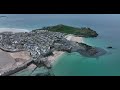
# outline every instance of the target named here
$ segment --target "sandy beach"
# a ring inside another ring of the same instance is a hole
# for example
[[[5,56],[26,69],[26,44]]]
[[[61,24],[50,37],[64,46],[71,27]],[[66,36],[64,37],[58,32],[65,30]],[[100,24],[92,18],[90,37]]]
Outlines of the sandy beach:
[[[0,51],[0,68],[1,68],[6,65],[9,64],[14,64],[15,62],[14,58],[11,57],[9,53],[8,55],[8,53],[1,50]]]
[[[60,58],[59,57],[63,55],[65,53],[62,51],[54,51],[53,53],[54,55],[53,56],[49,56],[48,59],[49,62],[53,65],[56,60]]]
[[[68,40],[73,41],[80,43],[84,43],[83,38],[84,37],[79,37],[69,34],[71,35],[67,35],[64,37]]]
[[[24,63],[25,61],[30,59],[29,53],[25,51],[12,53],[7,52],[0,50],[0,75],[1,73],[1,72],[6,71],[7,71],[11,68],[15,67]],[[11,32],[15,33],[20,32],[29,32],[29,31],[25,29],[21,29],[9,28],[0,28],[0,33],[3,32]]]
[[[30,58],[30,56],[28,52],[18,52],[14,53],[6,53],[8,54],[10,58],[12,58],[11,62],[15,62],[15,59],[18,58],[24,60],[29,60]],[[61,56],[66,52],[60,51],[54,51],[53,53],[54,55],[53,56],[49,56],[48,59],[51,64],[52,64]],[[29,31],[25,29],[21,29],[9,28],[0,28],[0,32],[11,32],[15,33],[20,32],[29,32]],[[81,43],[80,42],[84,43],[83,38],[81,37],[77,37],[71,34],[67,35],[64,37],[68,40],[77,42]],[[8,57],[9,61],[10,61],[10,60]],[[2,63],[3,62],[0,63],[1,65]],[[0,57],[2,57],[1,55]]]
[[[18,58],[28,60],[30,59],[30,53],[26,51],[19,51],[21,52],[9,53],[11,57],[15,59]]]
[[[18,66],[22,64],[28,60],[30,59],[30,53],[26,51],[16,52],[15,53],[5,52],[1,50],[0,51],[0,72],[8,70],[13,67],[14,67]],[[49,55],[48,60],[53,66],[55,62],[55,61],[59,59],[65,52],[61,51],[54,51],[52,56],[50,56]],[[15,30],[17,29],[12,29],[6,28],[8,29],[4,28],[0,28],[0,32],[11,32],[15,33],[20,32],[28,32],[30,31],[26,31],[25,29],[21,29]],[[77,37],[73,35],[69,35],[65,36],[66,39],[71,41],[80,42],[78,43],[82,42],[83,44],[83,38],[81,37]],[[33,65],[31,65],[27,68],[32,69],[36,67],[37,66]]]
[[[20,65],[21,65],[29,60],[30,60],[30,56],[28,52],[24,51],[12,53],[7,52],[0,50],[0,74],[6,71],[9,71],[11,69],[16,68]]]
[[[62,56],[65,52],[61,51],[54,51],[53,53],[54,55],[53,56],[49,56],[48,59],[53,66],[54,64],[54,62]],[[67,35],[64,37],[68,40],[77,42],[82,43],[84,43],[83,38],[84,37],[77,37],[73,35],[69,34],[71,35]]]
[[[11,32],[15,33],[22,32],[28,32],[30,31],[26,29],[22,29],[12,28],[0,28],[0,33],[3,32]]]

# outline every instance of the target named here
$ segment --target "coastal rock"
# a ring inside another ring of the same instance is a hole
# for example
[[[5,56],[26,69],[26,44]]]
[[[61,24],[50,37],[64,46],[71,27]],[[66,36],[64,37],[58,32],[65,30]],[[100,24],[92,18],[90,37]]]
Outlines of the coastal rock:
[[[39,67],[44,66],[48,68],[49,70],[51,67],[51,65],[47,58],[48,56],[53,55],[53,52],[56,51],[65,51],[69,53],[73,52],[77,52],[81,54],[83,53],[89,56],[93,56],[100,51],[97,51],[97,49],[93,47],[83,43],[79,43],[67,40],[65,37],[66,34],[58,32],[53,32],[46,30],[34,30],[30,32],[16,33],[8,32],[0,33],[0,34],[2,38],[0,40],[0,49],[1,49],[7,52],[15,52],[26,51],[30,53],[30,61],[32,61],[32,63]],[[22,69],[28,67],[28,64],[25,65],[27,66],[22,66]],[[19,69],[15,69],[14,73],[15,72],[21,70],[21,68]],[[8,75],[10,72],[6,74],[3,75]],[[18,60],[17,60],[18,62],[20,61]],[[13,74],[13,71],[12,72]]]
[[[52,76],[54,76],[50,74],[52,73],[48,72],[45,72],[47,73],[39,73],[34,76]]]
[[[79,28],[66,25],[61,24],[53,26],[43,27],[42,30],[46,30],[54,32],[59,32],[69,34],[73,34],[80,37],[97,37],[98,35],[98,33],[90,28],[86,27],[83,27]],[[37,29],[40,30],[42,29]]]
[[[109,49],[110,49],[114,48],[111,46],[106,47]]]
[[[95,48],[91,48],[93,49],[88,50],[88,52],[90,55],[91,56],[96,54],[97,53],[98,53],[96,49]]]
[[[41,30],[35,30],[35,31],[23,33],[14,33],[14,34],[10,32],[6,33],[8,32],[1,33],[0,35],[2,35],[1,45],[0,48],[6,51],[15,52],[23,50],[29,51],[32,58],[35,60],[40,56],[42,57],[40,58],[44,57],[48,57],[46,56],[52,55],[52,53],[54,50],[70,52],[80,51],[80,50],[85,52],[85,50],[88,54],[93,55],[97,53],[97,52],[94,47],[93,49],[92,46],[87,45],[83,43],[78,43],[70,41],[68,41],[65,37],[64,39],[65,35],[65,34],[58,32],[53,32],[45,30],[39,31]]]

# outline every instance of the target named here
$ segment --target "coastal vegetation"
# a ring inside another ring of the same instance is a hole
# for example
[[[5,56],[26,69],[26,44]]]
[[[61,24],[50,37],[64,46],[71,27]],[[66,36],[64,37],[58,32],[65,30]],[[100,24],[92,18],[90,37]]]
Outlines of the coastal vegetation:
[[[85,27],[79,28],[74,27],[60,24],[60,25],[45,27],[44,27],[40,29],[33,30],[29,32],[18,32],[20,33],[4,32],[0,33],[0,49],[6,52],[11,52],[11,53],[23,51],[26,51],[30,53],[30,58],[27,62],[22,65],[11,68],[8,70],[0,71],[1,76],[6,76],[11,75],[26,68],[32,64],[36,65],[35,66],[32,72],[33,72],[39,67],[44,67],[49,70],[45,73],[40,73],[36,75],[39,76],[50,76],[50,71],[52,66],[50,61],[48,59],[49,56],[54,55],[53,51],[61,51],[69,53],[76,52],[80,53],[81,55],[93,57],[98,56],[103,54],[100,53],[101,51],[94,47],[86,44],[73,41],[67,39],[66,36],[67,35],[71,34],[80,37],[96,37],[98,36],[97,32],[93,30],[90,28]],[[20,61],[18,60],[17,60],[18,62]]]
[[[43,27],[42,30],[46,30],[55,32],[59,32],[69,34],[73,34],[77,36],[86,37],[97,37],[98,36],[97,32],[91,29],[92,28],[83,27],[79,28],[65,25],[61,24],[53,26]]]
[[[16,72],[26,68],[31,64],[35,64],[37,66],[43,66],[49,69],[51,69],[51,64],[48,60],[48,56],[53,55],[53,52],[56,51],[62,51],[70,53],[75,52],[77,52],[81,54],[84,52],[84,55],[94,56],[97,52],[97,51],[94,47],[87,45],[83,43],[79,43],[67,40],[65,37],[66,35],[65,33],[57,32],[53,32],[49,30],[34,30],[30,32],[13,33],[11,32],[6,32],[0,33],[0,38],[1,36],[0,43],[0,49],[1,49],[7,52],[11,52],[13,53],[15,52],[26,51],[30,53],[30,61],[29,59],[27,63],[23,64],[25,65],[15,67],[14,70],[12,67],[10,70],[6,71],[0,71],[1,75],[6,76],[6,75],[10,75]],[[67,28],[67,26],[66,26],[62,28],[63,31],[65,27]]]

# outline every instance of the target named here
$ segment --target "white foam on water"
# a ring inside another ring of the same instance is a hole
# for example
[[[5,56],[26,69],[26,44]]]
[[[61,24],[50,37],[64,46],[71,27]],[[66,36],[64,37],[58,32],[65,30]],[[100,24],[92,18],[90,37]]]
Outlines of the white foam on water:
[[[16,32],[14,33],[21,32],[29,32],[31,30],[25,29],[13,28],[0,28],[0,32]]]

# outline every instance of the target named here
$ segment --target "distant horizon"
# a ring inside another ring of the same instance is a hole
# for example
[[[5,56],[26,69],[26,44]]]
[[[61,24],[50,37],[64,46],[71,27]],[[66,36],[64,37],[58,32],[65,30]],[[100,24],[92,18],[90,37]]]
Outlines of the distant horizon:
[[[119,28],[120,24],[119,25],[120,21],[120,14],[0,14],[0,16],[6,16],[9,18],[0,18],[0,27],[5,28],[17,28],[21,29],[21,28],[25,29],[29,28],[27,29],[35,29],[40,28],[45,26],[49,26],[59,24],[71,25],[77,27],[81,27],[81,26],[85,27],[89,27],[93,28],[98,26],[101,27],[107,27],[111,26],[115,28]]]
[[[31,54],[34,58],[37,54],[42,55],[41,52],[42,51],[48,50],[46,52],[51,49],[58,48],[56,51],[60,49],[61,49],[60,45],[65,46],[63,49],[68,47],[70,51],[72,48],[74,52],[77,49],[81,50],[79,48],[75,49],[79,45],[75,46],[75,43],[64,43],[69,41],[67,40],[78,40],[77,45],[79,40],[79,42],[84,42],[83,46],[84,45],[101,48],[101,49],[106,51],[103,56],[99,56],[94,58],[92,57],[88,57],[84,56],[81,54],[76,52],[70,53],[65,53],[58,59],[56,59],[57,61],[54,66],[53,64],[52,71],[53,72],[55,76],[106,76],[112,76],[112,75],[116,76],[120,76],[120,34],[120,14],[0,14],[0,16],[3,16],[3,18],[0,18],[0,31],[8,30],[15,31],[30,30],[39,29],[43,27],[56,25],[61,24],[67,25],[75,27],[88,27],[92,29],[97,32],[96,36],[98,36],[99,37],[92,38],[81,37],[80,34],[83,35],[83,34],[87,35],[91,34],[93,37],[93,33],[90,33],[90,31],[86,32],[86,30],[82,32],[83,31],[80,32],[72,28],[73,29],[66,27],[61,29],[60,27],[52,29],[51,30],[57,31],[62,33],[52,34],[54,33],[52,32],[44,33],[40,34],[40,32],[33,32],[30,34],[22,33],[22,38],[19,37],[21,37],[20,33],[16,34],[16,36],[12,35],[8,35],[4,37],[6,39],[2,38],[3,43],[1,44],[4,48],[6,41],[8,44],[11,39],[10,45],[17,51],[16,46],[20,46],[20,50],[22,48],[28,48],[24,50],[30,49],[29,50],[27,50],[32,52]],[[67,39],[62,39],[60,40],[61,35],[65,36],[61,34],[65,32],[65,31],[69,34],[76,34],[75,36],[79,35],[76,37],[69,36],[65,38]],[[92,52],[96,49],[94,48],[87,47],[90,49],[83,49],[88,51],[85,52],[90,53]],[[27,69],[24,73],[24,71],[19,73],[18,75],[26,75],[30,73]],[[98,50],[93,53],[97,54],[100,54]],[[39,72],[41,71],[37,70],[33,73],[41,73]],[[73,44],[74,47],[71,48],[71,46],[69,47],[70,44]],[[56,41],[56,37],[60,38]],[[4,18],[4,16],[6,16],[9,18]],[[15,42],[12,45],[11,42]],[[6,46],[9,47],[9,45]],[[60,55],[60,53],[57,54]]]

